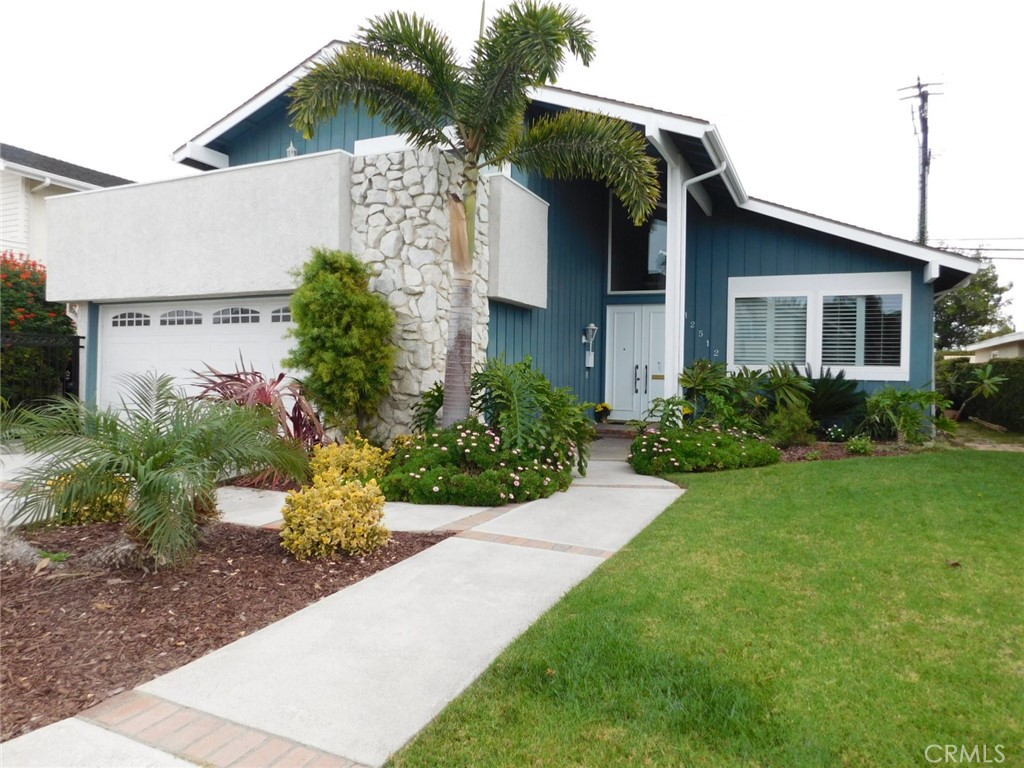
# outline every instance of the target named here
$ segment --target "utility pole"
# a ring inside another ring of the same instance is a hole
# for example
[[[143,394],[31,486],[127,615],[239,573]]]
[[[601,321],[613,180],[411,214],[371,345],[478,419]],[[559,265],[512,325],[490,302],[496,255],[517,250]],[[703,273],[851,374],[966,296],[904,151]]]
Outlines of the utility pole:
[[[900,100],[918,99],[918,122],[920,126],[919,142],[920,150],[919,177],[919,193],[918,244],[927,245],[927,188],[931,157],[928,140],[929,127],[928,116],[929,87],[943,84],[939,83],[921,83],[919,76],[916,84],[897,90],[902,91],[913,90],[917,92]]]

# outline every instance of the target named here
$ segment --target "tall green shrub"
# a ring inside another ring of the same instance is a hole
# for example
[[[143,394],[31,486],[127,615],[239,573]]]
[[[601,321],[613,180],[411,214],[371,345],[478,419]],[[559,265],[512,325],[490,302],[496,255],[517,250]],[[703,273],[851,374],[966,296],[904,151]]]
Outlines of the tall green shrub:
[[[334,424],[345,425],[364,420],[373,414],[390,387],[395,351],[391,338],[395,318],[385,298],[369,291],[369,269],[352,254],[314,247],[311,258],[300,271],[301,282],[291,300],[292,312],[296,327],[291,331],[297,343],[283,364],[305,372],[303,383],[306,392]]]

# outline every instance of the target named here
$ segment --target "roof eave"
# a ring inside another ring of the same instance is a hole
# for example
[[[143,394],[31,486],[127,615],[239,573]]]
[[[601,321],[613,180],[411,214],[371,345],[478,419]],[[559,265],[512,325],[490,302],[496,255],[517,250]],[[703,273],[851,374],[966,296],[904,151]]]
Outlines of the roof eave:
[[[313,62],[323,55],[337,51],[344,47],[344,42],[335,40],[322,48],[316,53],[309,57],[235,109],[172,152],[172,159],[176,162],[197,167],[203,166],[194,164],[191,147],[206,147],[232,128],[245,120],[278,97],[288,92]]]
[[[69,177],[51,173],[6,160],[0,160],[0,169],[7,170],[43,183],[48,181],[52,184],[78,191],[85,191],[104,188],[100,185],[86,182]]]
[[[984,265],[975,259],[864,229],[754,198],[749,198],[738,205],[742,209],[852,241],[904,256],[969,275],[977,273]]]

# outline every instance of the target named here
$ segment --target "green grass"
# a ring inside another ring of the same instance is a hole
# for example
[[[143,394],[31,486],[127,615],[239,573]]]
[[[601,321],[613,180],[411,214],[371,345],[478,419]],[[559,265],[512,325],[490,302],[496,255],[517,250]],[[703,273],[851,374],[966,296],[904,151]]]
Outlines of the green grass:
[[[501,655],[486,673],[390,763],[398,766],[924,766],[924,748],[937,744],[1002,746],[1006,765],[1024,765],[1024,482],[1024,454],[947,451],[910,456],[792,464],[678,478],[689,491],[631,544],[578,587]]]

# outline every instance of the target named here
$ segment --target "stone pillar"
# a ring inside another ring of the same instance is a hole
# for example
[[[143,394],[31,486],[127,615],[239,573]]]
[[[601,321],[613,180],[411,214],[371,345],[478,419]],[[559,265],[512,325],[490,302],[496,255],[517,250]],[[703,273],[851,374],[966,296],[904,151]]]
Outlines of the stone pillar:
[[[422,393],[443,379],[450,303],[451,275],[447,204],[448,191],[459,182],[459,162],[437,149],[392,152],[378,155],[357,156],[352,159],[352,251],[372,269],[371,289],[386,297],[397,317],[393,340],[398,350],[390,394],[381,402],[376,430],[377,436],[388,440],[410,431],[412,409]],[[488,339],[487,268],[488,264],[487,209],[487,180],[482,178],[479,191],[474,296],[476,323],[473,334],[475,362],[481,364],[485,361]]]

